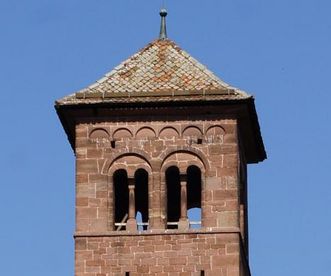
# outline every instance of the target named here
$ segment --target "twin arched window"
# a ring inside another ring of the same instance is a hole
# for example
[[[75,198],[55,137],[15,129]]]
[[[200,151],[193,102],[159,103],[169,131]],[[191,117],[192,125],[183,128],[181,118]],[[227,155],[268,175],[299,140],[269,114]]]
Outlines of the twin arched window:
[[[167,205],[167,229],[176,229],[181,228],[185,229],[190,228],[195,228],[201,224],[201,170],[196,166],[189,166],[187,169],[186,174],[180,174],[179,169],[175,166],[171,166],[166,171]]]
[[[167,229],[181,229],[185,230],[191,228],[199,228],[201,224],[201,169],[193,165],[187,168],[186,173],[180,174],[178,167],[174,166],[169,167],[165,172],[166,200],[165,204],[167,221],[166,226]],[[149,215],[148,212],[149,207],[148,174],[146,170],[142,169],[137,169],[132,179],[128,177],[126,170],[122,169],[115,171],[113,177],[114,203],[114,214],[115,230],[133,230],[138,228],[140,230],[146,230],[148,226]]]
[[[120,169],[115,172],[113,176],[114,190],[114,214],[115,226],[116,230],[126,230],[127,222],[129,219],[136,220],[138,212],[140,214],[139,219],[138,226],[145,230],[148,224],[148,173],[143,169],[139,169],[134,173],[134,178],[130,179],[127,174],[126,170]]]

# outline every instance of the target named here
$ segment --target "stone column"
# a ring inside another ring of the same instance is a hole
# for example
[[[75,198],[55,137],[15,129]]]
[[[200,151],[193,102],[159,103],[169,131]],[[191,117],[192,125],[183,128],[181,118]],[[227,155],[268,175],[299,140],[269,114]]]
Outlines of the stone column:
[[[128,206],[129,211],[129,215],[126,227],[126,230],[129,231],[133,232],[137,231],[137,224],[135,216],[136,215],[135,204],[135,190],[134,179],[130,179],[132,178],[128,179],[129,199],[129,208]]]
[[[165,205],[166,207],[165,193],[164,189],[165,183],[162,183],[160,173],[156,172],[152,172],[152,177],[149,178],[149,196],[150,202],[149,200],[151,212],[149,214],[149,229],[158,230],[167,228],[166,227],[165,223],[166,210]]]
[[[180,218],[178,226],[179,231],[180,230],[185,230],[189,229],[189,221],[187,215],[187,175],[180,175],[181,196],[180,209]]]

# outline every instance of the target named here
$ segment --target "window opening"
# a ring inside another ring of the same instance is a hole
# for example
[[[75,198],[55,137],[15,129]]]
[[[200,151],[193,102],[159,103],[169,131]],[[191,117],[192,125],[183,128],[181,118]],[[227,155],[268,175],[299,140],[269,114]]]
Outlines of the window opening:
[[[179,169],[175,166],[170,166],[166,171],[166,176],[167,198],[167,229],[178,229],[178,223],[180,216],[180,174]]]
[[[138,211],[136,215],[137,227],[139,231],[145,230],[143,228],[143,223],[142,216],[141,212]]]
[[[191,229],[200,229],[201,227],[201,208],[192,208],[188,210],[188,214],[189,224]]]
[[[137,222],[138,230],[147,230],[148,226],[148,207],[149,209],[148,202],[148,173],[143,169],[138,169],[135,173],[135,200],[136,218]]]
[[[115,228],[117,231],[126,230],[126,222],[128,218],[128,200],[129,202],[128,196],[129,192],[128,191],[128,180],[127,173],[125,170],[121,169],[116,171],[113,176],[114,194],[114,214]]]
[[[190,228],[197,229],[201,228],[201,171],[199,167],[192,165],[194,166],[189,166],[187,170],[187,203],[188,213]]]

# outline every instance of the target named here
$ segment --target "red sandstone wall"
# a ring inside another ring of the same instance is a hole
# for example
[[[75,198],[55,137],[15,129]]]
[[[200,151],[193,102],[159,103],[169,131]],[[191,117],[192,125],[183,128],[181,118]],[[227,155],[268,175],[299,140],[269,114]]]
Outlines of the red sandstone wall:
[[[112,230],[113,220],[113,198],[112,175],[116,169],[125,168],[132,177],[137,168],[143,168],[149,172],[149,203],[150,225],[154,228],[164,228],[166,218],[165,205],[165,169],[171,165],[177,165],[183,173],[189,165],[195,165],[201,168],[203,181],[202,194],[203,224],[211,228],[239,227],[238,180],[238,153],[236,125],[236,120],[223,120],[221,121],[204,122],[198,121],[190,124],[186,122],[120,123],[113,124],[107,123],[78,125],[76,131],[76,142],[77,172],[76,176],[77,192],[76,204],[77,210],[77,231],[87,232],[104,231]],[[115,140],[115,148],[110,144]],[[197,140],[201,139],[202,143],[198,145]]]
[[[208,276],[230,276],[249,275],[247,274],[239,274],[240,262],[239,254],[240,248],[238,234],[221,233],[217,234],[189,234],[143,235],[96,237],[76,237],[76,276],[124,276],[126,272],[130,272],[130,276],[146,275],[173,276],[179,275],[183,276],[200,275],[203,269]]]
[[[249,276],[248,272],[240,271],[239,234],[214,234],[210,231],[239,231],[241,224],[239,200],[239,161],[236,120],[217,120],[188,122],[184,121],[170,122],[156,122],[79,124],[76,129],[76,276],[98,276],[125,275],[124,272],[132,272],[130,275],[200,275],[200,270],[205,270],[205,275],[230,276]],[[189,165],[197,165],[202,170],[202,230],[209,234],[153,235],[151,231],[165,231],[166,217],[166,202],[165,169],[175,164],[183,173]],[[131,177],[138,168],[144,168],[149,174],[149,230],[143,235],[123,236],[123,232],[114,236],[113,193],[112,175],[115,171],[124,167]],[[100,235],[105,237],[89,237],[92,235]]]

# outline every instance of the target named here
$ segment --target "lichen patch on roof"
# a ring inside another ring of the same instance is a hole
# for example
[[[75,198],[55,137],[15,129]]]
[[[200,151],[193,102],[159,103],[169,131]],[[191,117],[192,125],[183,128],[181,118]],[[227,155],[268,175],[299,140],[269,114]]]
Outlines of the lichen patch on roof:
[[[158,96],[171,93],[175,96],[178,92],[199,91],[218,91],[222,91],[229,96],[237,96],[248,97],[246,93],[230,86],[217,77],[203,65],[193,58],[169,39],[158,39],[149,44],[137,53],[122,63],[91,86],[63,99],[58,101],[59,104],[77,100],[82,103],[82,99],[102,99],[114,97],[121,95],[130,95],[130,97],[137,97],[147,93],[149,97]]]

